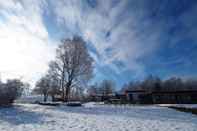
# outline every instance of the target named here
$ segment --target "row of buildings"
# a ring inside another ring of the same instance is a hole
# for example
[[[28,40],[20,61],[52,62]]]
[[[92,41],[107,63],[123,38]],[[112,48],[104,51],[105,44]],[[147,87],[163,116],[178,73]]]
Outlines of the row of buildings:
[[[169,91],[152,91],[152,92],[144,90],[126,90],[125,92],[121,93],[117,93],[105,96],[101,94],[102,95],[98,95],[92,96],[93,99],[91,100],[98,101],[105,101],[109,103],[124,103],[143,104],[197,104],[197,90],[187,90]]]
[[[187,90],[169,91],[156,91],[150,92],[143,90],[126,90],[125,93],[127,100],[132,103],[152,104],[196,104],[197,102],[197,90]]]

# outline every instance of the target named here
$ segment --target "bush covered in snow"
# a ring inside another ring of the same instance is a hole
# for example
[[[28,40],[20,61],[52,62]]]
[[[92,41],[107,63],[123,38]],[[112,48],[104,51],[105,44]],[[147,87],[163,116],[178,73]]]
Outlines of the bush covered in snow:
[[[12,80],[7,80],[7,82],[6,83],[0,82],[0,105],[8,105],[14,102],[14,101],[17,97],[21,96],[23,89],[24,84],[19,80],[18,79],[14,79]]]

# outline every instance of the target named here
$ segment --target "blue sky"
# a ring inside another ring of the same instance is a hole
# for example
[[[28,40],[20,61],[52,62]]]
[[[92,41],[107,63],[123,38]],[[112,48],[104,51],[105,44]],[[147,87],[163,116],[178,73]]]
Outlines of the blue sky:
[[[78,35],[84,38],[87,43],[89,52],[95,61],[94,66],[95,68],[93,81],[100,81],[104,79],[110,79],[115,81],[118,87],[131,80],[140,80],[151,74],[159,76],[164,79],[173,76],[178,76],[186,78],[197,76],[197,16],[197,0],[105,0],[63,0],[59,1],[49,0],[0,0],[0,57],[1,61],[0,66],[0,71],[3,78],[19,77],[33,84],[47,69],[47,65],[50,60],[54,58],[55,54],[55,49],[62,37],[70,38],[74,35]]]

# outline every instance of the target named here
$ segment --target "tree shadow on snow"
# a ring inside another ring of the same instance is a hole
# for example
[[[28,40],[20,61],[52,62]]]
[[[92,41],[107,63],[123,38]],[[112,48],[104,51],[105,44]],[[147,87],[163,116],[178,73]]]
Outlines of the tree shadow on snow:
[[[38,124],[42,123],[43,119],[42,121],[42,115],[43,114],[39,113],[33,111],[25,110],[23,106],[20,106],[16,105],[14,106],[13,106],[5,108],[0,108],[0,121],[4,121],[9,123],[12,124],[16,125],[25,124]]]

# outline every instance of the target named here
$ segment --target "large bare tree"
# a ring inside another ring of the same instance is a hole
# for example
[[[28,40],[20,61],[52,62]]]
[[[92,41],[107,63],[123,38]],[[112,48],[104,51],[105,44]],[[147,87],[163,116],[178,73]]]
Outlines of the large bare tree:
[[[85,83],[92,77],[93,67],[93,60],[91,56],[90,56],[86,47],[86,43],[84,41],[81,37],[76,37],[76,36],[72,39],[63,39],[58,47],[56,51],[56,59],[50,63],[50,67],[52,72],[59,78],[61,82],[62,96],[65,101],[68,101],[69,99],[69,95],[72,87],[76,87],[80,85],[79,84]]]

